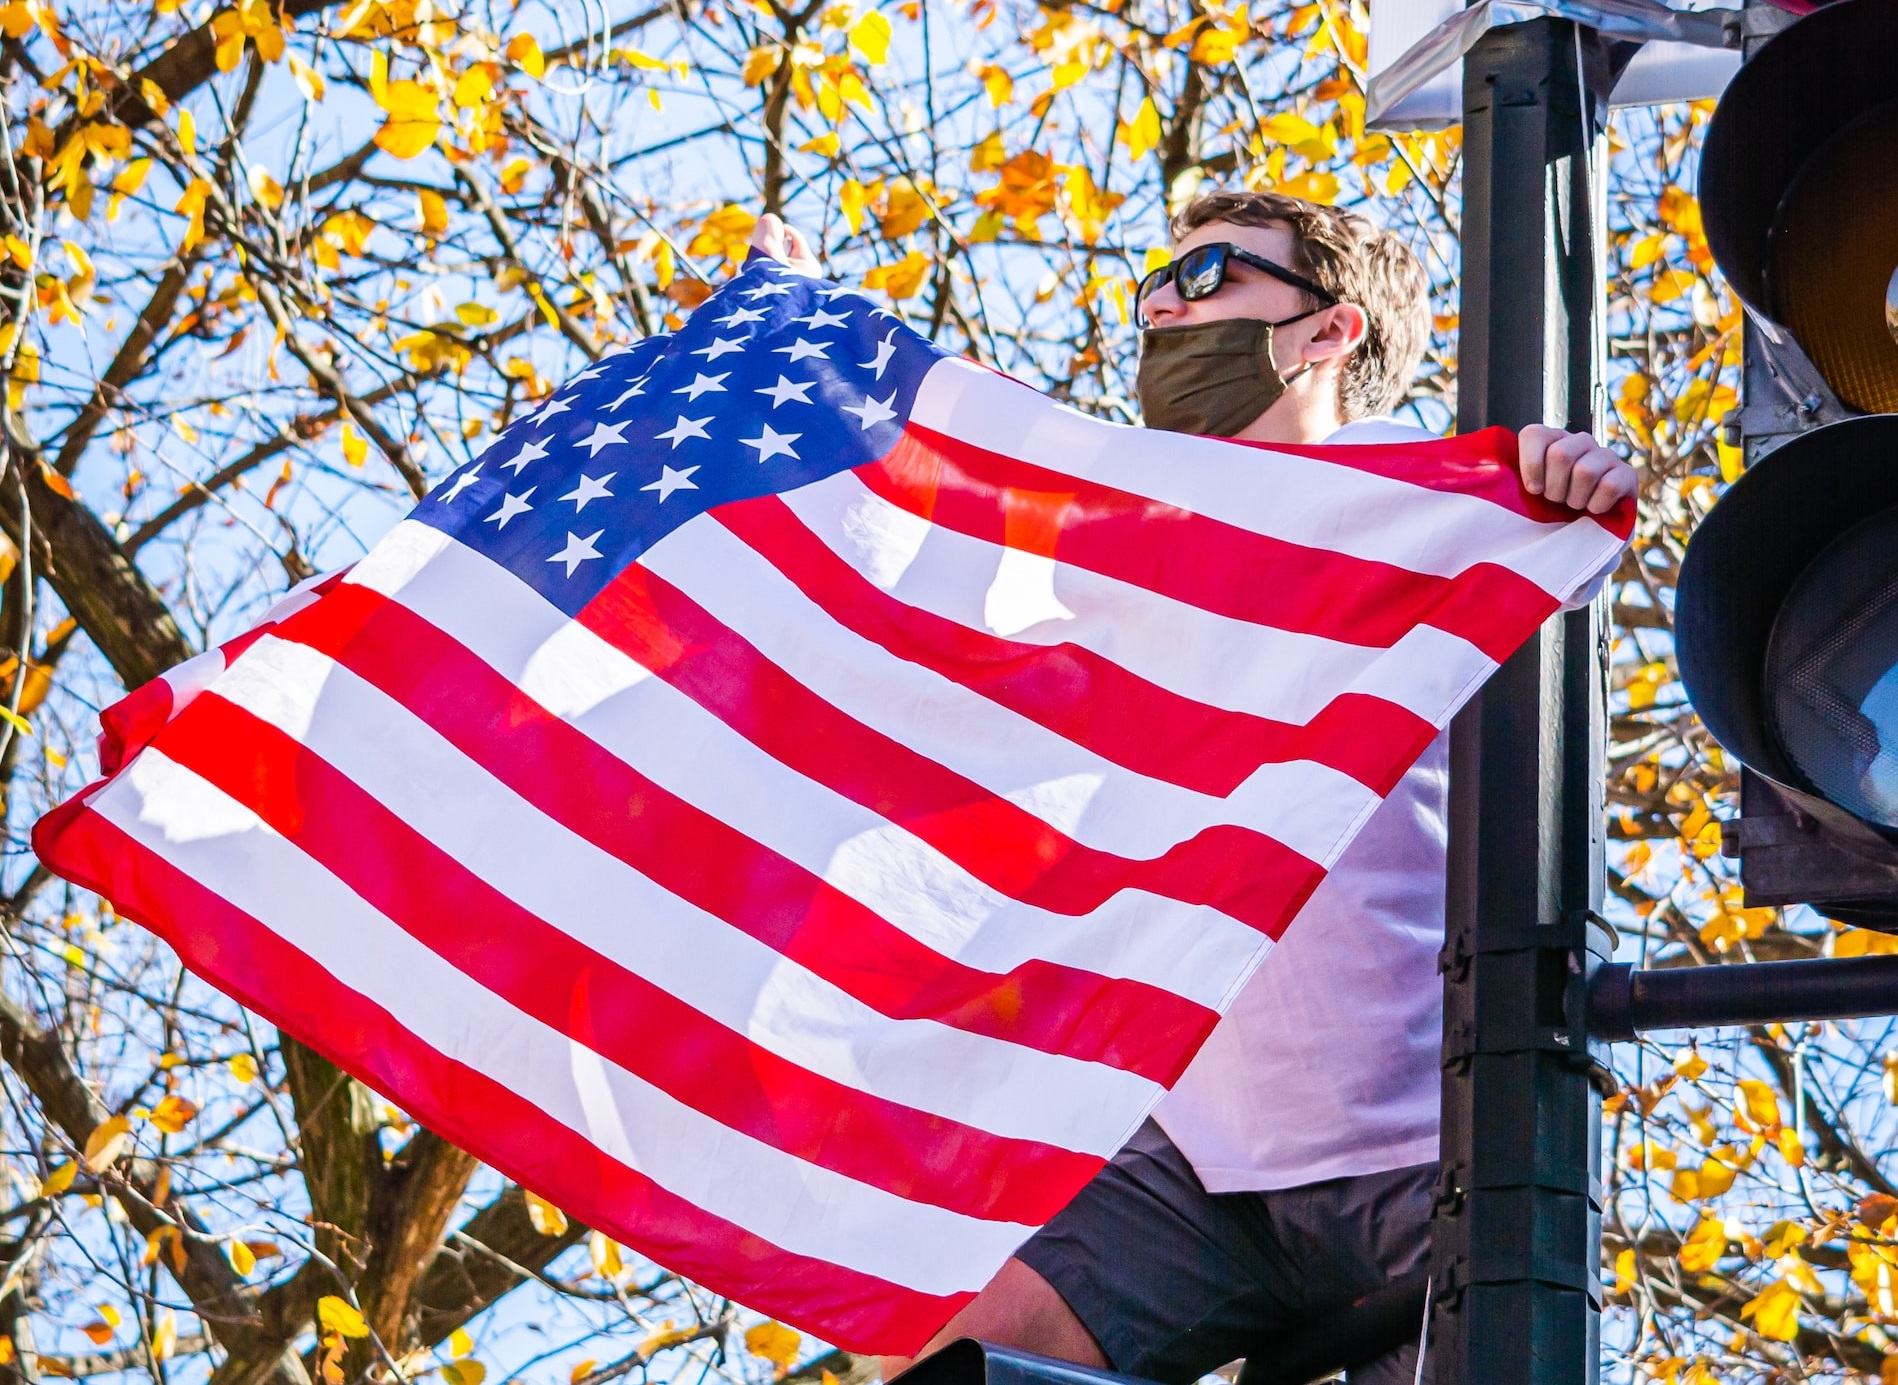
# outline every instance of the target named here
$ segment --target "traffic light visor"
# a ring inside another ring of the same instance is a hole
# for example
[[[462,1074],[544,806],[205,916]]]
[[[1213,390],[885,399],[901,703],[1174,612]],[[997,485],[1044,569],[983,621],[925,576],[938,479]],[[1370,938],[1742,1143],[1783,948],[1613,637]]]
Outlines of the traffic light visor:
[[[1676,654],[1681,678],[1703,722],[1731,755],[1769,778],[1827,801],[1859,819],[1898,837],[1898,415],[1851,419],[1799,436],[1758,462],[1733,484],[1702,523],[1687,549],[1676,590]]]
[[[1898,343],[1888,317],[1894,272],[1898,272],[1898,93],[1894,89],[1894,62],[1898,53],[1898,5],[1888,0],[1836,0],[1780,33],[1745,64],[1726,91],[1709,125],[1700,165],[1699,192],[1705,235],[1719,267],[1743,301],[1787,328],[1842,401],[1868,412],[1898,410]]]

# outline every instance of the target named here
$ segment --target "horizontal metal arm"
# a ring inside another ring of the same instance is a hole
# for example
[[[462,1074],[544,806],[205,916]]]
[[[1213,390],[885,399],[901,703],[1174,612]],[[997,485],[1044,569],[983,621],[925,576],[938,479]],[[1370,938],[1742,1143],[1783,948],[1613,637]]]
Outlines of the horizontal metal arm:
[[[1639,970],[1625,964],[1604,964],[1590,979],[1588,1028],[1593,1039],[1626,1040],[1651,1030],[1827,1020],[1898,1015],[1898,955]]]

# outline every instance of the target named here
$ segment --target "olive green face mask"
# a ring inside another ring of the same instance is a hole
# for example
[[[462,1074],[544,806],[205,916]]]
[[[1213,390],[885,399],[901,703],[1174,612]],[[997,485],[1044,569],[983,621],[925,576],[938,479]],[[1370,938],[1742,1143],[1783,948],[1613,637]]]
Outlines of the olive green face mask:
[[[1205,436],[1232,437],[1246,427],[1283,395],[1289,382],[1277,369],[1272,353],[1272,329],[1296,323],[1321,308],[1276,322],[1248,319],[1221,319],[1188,325],[1144,329],[1136,389],[1147,427]]]

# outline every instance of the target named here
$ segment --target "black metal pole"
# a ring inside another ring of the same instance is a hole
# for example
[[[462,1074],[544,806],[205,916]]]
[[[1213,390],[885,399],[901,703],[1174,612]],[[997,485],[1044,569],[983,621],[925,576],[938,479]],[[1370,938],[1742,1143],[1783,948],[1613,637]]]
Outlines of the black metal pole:
[[[1608,954],[1607,934],[1591,921],[1601,893],[1605,664],[1596,610],[1556,617],[1492,678],[1452,727],[1445,995],[1442,1170],[1433,1239],[1431,1353],[1437,1385],[1593,1385],[1599,1376],[1599,1102],[1587,1078],[1582,1025],[1586,973]],[[1466,56],[1459,430],[1546,423],[1582,430],[1596,424],[1602,395],[1600,174],[1609,82],[1609,52],[1593,32],[1566,21],[1543,19],[1493,30]]]
[[[1597,968],[1589,986],[1589,1028],[1592,1037],[1605,1041],[1627,1040],[1650,1030],[1848,1019],[1898,1014],[1898,955],[1639,970],[1622,963]]]

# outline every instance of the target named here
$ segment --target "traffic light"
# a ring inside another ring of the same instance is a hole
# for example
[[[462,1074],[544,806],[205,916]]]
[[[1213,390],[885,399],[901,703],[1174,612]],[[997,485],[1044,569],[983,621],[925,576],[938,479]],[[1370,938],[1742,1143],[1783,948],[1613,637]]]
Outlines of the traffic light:
[[[1898,95],[1890,60],[1898,48],[1898,5],[1885,0],[1835,0],[1770,37],[1735,76],[1711,119],[1702,156],[1699,189],[1705,235],[1717,263],[1754,318],[1747,335],[1747,406],[1739,415],[1750,465],[1710,512],[1689,544],[1676,589],[1676,654],[1681,677],[1705,725],[1743,768],[1741,817],[1728,825],[1724,848],[1738,857],[1748,904],[1810,903],[1843,922],[1898,931]]]

